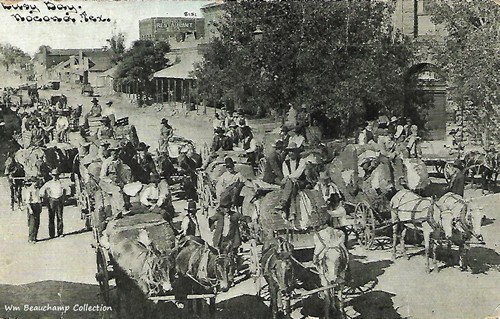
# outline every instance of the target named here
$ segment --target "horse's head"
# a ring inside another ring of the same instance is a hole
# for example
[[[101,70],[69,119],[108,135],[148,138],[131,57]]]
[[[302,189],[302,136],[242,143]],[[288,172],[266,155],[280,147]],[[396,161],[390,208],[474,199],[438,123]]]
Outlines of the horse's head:
[[[441,210],[440,213],[441,227],[444,232],[445,236],[447,239],[451,239],[453,232],[454,227],[455,229],[455,218],[452,211],[448,210]],[[435,206],[434,209],[438,209],[439,211],[439,206]]]
[[[317,233],[315,237],[315,249],[313,261],[317,268],[320,275],[320,279],[323,286],[342,283],[345,279],[345,273],[348,267],[348,251],[344,244],[344,240],[345,234],[340,230],[329,228],[327,228]]]
[[[234,268],[233,257],[228,254],[218,254],[216,261],[216,276],[218,284],[220,289],[224,292],[228,291],[233,282],[234,276]]]

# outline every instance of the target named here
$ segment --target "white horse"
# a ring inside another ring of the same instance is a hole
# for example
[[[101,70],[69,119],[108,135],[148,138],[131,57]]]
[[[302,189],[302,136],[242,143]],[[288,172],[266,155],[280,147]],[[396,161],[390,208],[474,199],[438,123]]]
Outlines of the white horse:
[[[424,236],[424,240],[426,259],[426,271],[430,272],[429,263],[429,252],[431,236],[433,233],[435,238],[440,238],[443,231],[446,239],[451,239],[453,228],[453,215],[451,211],[442,209],[432,198],[426,198],[418,195],[409,190],[399,190],[393,197],[390,202],[391,208],[391,215],[393,227],[393,250],[392,255],[393,261],[396,257],[397,236],[400,235],[400,242],[403,255],[406,256],[406,250],[404,240],[407,228],[410,224],[422,230]],[[436,266],[436,249],[433,250],[434,263]],[[404,226],[400,232],[399,226]]]
[[[481,232],[481,227],[483,214],[482,212],[483,208],[474,202],[464,200],[462,196],[449,192],[441,197],[437,202],[438,205],[444,209],[451,211],[453,216],[453,225],[463,236],[457,240],[453,241],[459,246],[459,265],[462,270],[467,270],[467,256],[469,248],[467,241],[472,236],[476,238],[479,242],[483,242],[483,238]],[[451,250],[451,242],[448,242],[448,250]]]
[[[323,295],[325,303],[325,319],[330,318],[330,313],[332,309],[337,310],[340,314],[340,318],[345,318],[344,305],[342,292],[345,284],[349,265],[349,259],[348,250],[344,244],[345,238],[344,231],[330,227],[328,227],[314,233],[314,241],[315,245],[313,261],[317,269],[322,287],[334,285],[334,288],[324,290]]]

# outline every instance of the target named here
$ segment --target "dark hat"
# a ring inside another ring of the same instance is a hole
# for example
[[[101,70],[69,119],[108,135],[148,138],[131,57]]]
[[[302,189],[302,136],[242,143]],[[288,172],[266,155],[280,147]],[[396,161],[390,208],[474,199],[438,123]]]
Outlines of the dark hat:
[[[149,148],[150,147],[143,142],[140,142],[137,147],[137,151],[147,151]]]
[[[284,149],[285,147],[285,145],[283,141],[281,140],[277,140],[273,145],[274,148],[279,149]]]
[[[165,118],[164,117],[161,121],[161,124],[168,124],[168,120]]]
[[[98,102],[99,100],[95,97],[90,101],[94,102]]]
[[[237,112],[237,114],[242,115],[244,114],[243,111],[244,110],[239,109]]]
[[[108,101],[104,104],[108,105],[112,105],[114,103],[112,101]]]
[[[107,123],[112,121],[108,118],[110,117],[104,116],[99,120],[102,122]]]
[[[461,169],[463,168],[462,161],[460,159],[456,159],[453,163],[452,165],[457,168]]]
[[[224,129],[222,127],[218,127],[214,129],[215,133],[224,133]]]
[[[284,124],[281,128],[281,131],[287,133],[289,130],[289,128],[285,125]]]
[[[235,164],[232,158],[230,157],[226,157],[224,161],[226,167],[234,167],[235,165]]]
[[[185,210],[189,212],[195,212],[199,210],[197,207],[196,202],[194,201],[188,201],[187,206],[187,208]]]

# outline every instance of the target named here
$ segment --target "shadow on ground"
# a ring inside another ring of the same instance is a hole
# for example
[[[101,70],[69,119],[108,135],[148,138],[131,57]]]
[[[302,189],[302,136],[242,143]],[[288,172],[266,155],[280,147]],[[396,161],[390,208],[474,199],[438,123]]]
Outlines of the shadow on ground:
[[[483,247],[472,247],[469,252],[468,258],[469,264],[473,274],[486,273],[492,269],[500,271],[500,255],[495,250]]]

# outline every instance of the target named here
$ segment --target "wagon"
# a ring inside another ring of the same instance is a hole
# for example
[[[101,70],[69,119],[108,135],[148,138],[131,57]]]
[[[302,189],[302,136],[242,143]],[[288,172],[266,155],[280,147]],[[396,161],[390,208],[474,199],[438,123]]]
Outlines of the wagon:
[[[94,231],[95,238],[96,268],[96,273],[95,277],[99,285],[101,295],[106,305],[113,305],[118,317],[123,318],[163,318],[166,311],[174,315],[172,307],[162,310],[166,302],[185,302],[191,300],[208,300],[210,317],[213,318],[215,314],[215,303],[216,291],[204,293],[176,293],[176,290],[165,290],[164,283],[168,274],[165,262],[168,262],[169,254],[176,246],[175,234],[171,224],[164,220],[159,214],[149,213],[133,215],[109,221],[102,233],[98,230]]]

